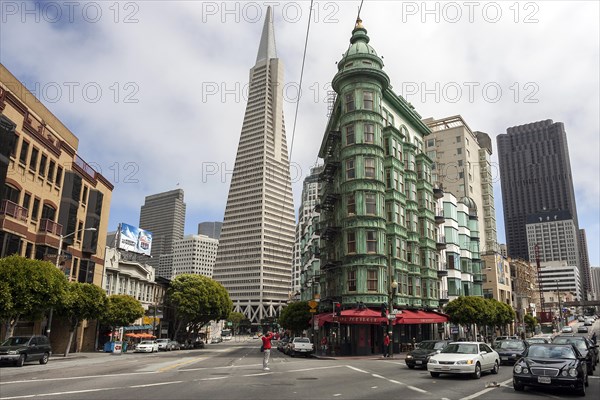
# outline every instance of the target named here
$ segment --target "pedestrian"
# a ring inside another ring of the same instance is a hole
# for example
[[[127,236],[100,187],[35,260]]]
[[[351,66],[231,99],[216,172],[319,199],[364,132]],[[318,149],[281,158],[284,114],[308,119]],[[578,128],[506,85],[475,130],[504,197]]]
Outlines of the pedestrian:
[[[259,333],[259,335],[261,335],[263,351],[263,369],[264,371],[268,371],[270,370],[268,366],[270,356],[271,346],[271,341],[273,337],[272,331],[268,331],[266,335],[263,336],[263,335]]]
[[[384,335],[383,344],[384,347],[383,352],[383,357],[390,357],[389,351],[390,339],[389,335],[387,333]]]
[[[328,337],[324,336],[321,341],[321,345],[322,355],[326,355],[327,349],[327,345],[328,343],[327,338]]]
[[[591,341],[595,344],[597,343],[597,339],[596,332],[594,332],[591,338]]]

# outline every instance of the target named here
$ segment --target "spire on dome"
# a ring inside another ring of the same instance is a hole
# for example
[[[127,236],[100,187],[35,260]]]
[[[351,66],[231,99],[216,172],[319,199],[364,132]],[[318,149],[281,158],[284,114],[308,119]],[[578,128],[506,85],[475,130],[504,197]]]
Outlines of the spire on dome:
[[[275,42],[274,29],[273,18],[271,6],[268,6],[258,51],[256,62],[267,59],[277,58]]]

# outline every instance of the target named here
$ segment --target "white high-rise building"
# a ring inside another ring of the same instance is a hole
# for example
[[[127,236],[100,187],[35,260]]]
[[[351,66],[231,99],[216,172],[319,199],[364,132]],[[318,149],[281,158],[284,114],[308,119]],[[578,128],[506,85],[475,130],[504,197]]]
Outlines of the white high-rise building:
[[[529,254],[534,262],[538,254],[542,263],[550,261],[564,261],[569,265],[573,265],[578,266],[579,254],[579,232],[573,219],[569,212],[565,210],[559,210],[559,211],[545,212],[533,214],[527,218],[526,229],[526,234]],[[579,277],[583,278],[582,270]]]
[[[245,114],[221,232],[219,248],[213,277],[226,288],[234,304],[234,311],[243,313],[253,323],[259,323],[262,318],[276,316],[287,303],[291,289],[292,257],[295,235],[295,221],[283,111],[283,64],[277,57],[275,43],[272,10],[268,7],[255,66],[250,69],[248,101]]]
[[[215,263],[219,241],[204,235],[186,235],[183,239],[175,241],[173,247],[173,258],[172,262],[173,266],[172,278],[182,274],[199,274],[207,277],[212,278],[213,274],[213,270]]]
[[[579,269],[576,265],[568,265],[566,261],[541,262],[540,277],[539,283],[542,292],[565,292],[572,293],[574,300],[582,300],[582,287],[580,278]]]

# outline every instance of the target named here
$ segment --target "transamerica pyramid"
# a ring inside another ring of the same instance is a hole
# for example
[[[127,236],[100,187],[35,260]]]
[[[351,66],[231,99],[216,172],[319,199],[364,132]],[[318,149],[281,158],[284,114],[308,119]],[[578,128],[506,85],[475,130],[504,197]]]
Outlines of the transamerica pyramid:
[[[260,323],[262,318],[276,316],[287,302],[291,284],[292,254],[295,237],[295,221],[283,111],[283,63],[277,58],[275,42],[272,9],[268,7],[255,65],[250,69],[248,101],[244,118],[227,202],[213,277],[226,288],[234,304],[234,311],[243,313],[253,324]]]

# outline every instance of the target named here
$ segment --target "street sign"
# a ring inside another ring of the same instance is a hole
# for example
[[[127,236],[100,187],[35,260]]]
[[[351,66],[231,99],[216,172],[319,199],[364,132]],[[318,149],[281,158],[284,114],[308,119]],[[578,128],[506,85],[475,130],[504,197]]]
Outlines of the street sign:
[[[308,312],[315,313],[317,310],[313,308],[312,308],[308,310],[310,311]]]
[[[317,307],[318,306],[318,302],[313,300],[309,300],[311,301],[308,301],[308,304],[311,309],[313,309]]]

